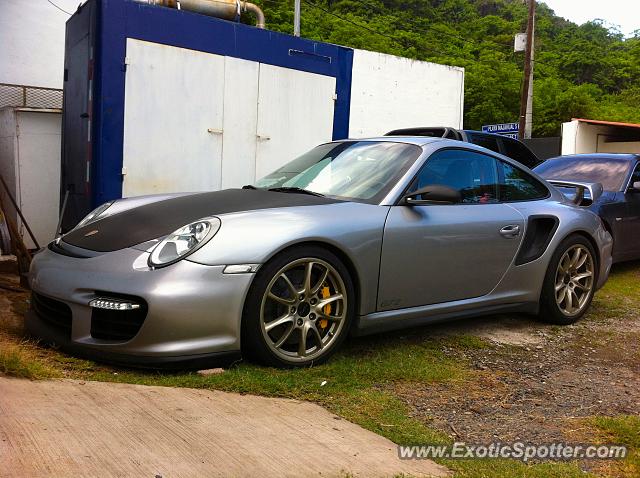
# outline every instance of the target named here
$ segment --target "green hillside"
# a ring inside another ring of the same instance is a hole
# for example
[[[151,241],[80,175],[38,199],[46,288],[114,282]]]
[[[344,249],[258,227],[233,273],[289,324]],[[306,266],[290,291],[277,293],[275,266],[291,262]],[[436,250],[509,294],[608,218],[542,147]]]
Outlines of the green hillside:
[[[465,67],[466,72],[465,87],[465,128],[479,128],[482,124],[517,121],[522,77],[523,53],[513,53],[513,40],[515,33],[525,30],[527,8],[521,0],[302,0],[302,35],[307,38],[440,63]],[[640,30],[634,38],[624,39],[621,34],[598,21],[579,26],[556,16],[544,3],[537,7],[534,97],[534,136],[550,136],[559,134],[560,123],[574,117],[586,117],[605,120],[640,122]],[[288,33],[293,31],[293,0],[258,0],[265,10],[268,28]]]

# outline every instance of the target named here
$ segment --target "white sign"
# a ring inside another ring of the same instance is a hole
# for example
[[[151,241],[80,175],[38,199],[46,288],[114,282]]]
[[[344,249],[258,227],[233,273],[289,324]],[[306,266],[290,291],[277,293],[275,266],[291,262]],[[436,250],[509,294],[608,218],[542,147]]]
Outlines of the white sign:
[[[514,40],[514,52],[516,52],[525,51],[526,47],[526,41],[527,37],[526,33],[517,33]]]

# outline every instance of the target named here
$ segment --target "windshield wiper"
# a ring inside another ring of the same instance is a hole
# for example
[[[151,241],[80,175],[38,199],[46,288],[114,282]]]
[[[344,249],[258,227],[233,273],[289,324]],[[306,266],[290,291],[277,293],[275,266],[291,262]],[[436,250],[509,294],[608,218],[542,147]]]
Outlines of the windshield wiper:
[[[242,189],[248,189],[255,190],[258,188],[254,186],[249,184],[250,185],[246,185],[242,186]]]
[[[323,194],[297,187],[275,187],[273,188],[269,188],[268,191],[278,192],[282,192],[289,193],[287,192],[295,193],[306,194],[319,197],[326,197]]]

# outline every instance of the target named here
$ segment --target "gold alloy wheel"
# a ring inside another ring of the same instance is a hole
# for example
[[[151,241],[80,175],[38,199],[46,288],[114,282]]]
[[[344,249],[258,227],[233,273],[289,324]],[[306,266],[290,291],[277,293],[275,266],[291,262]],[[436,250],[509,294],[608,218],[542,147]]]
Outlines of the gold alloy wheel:
[[[302,258],[291,262],[278,271],[268,285],[261,304],[260,319],[261,330],[268,346],[274,354],[287,361],[292,362],[312,361],[327,352],[337,340],[346,322],[347,306],[347,297],[345,284],[337,270],[324,260],[313,258]]]
[[[555,294],[556,302],[561,312],[566,316],[575,316],[582,312],[588,303],[594,284],[594,261],[591,253],[584,245],[576,244],[569,248],[562,256],[558,265],[555,277]]]

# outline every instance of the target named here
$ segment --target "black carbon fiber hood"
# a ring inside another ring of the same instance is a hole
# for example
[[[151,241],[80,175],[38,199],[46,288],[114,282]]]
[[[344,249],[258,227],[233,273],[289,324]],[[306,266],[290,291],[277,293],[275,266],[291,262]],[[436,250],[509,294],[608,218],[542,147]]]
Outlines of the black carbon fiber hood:
[[[167,199],[118,213],[73,231],[63,237],[63,241],[74,246],[89,250],[101,252],[110,252],[129,247],[164,236],[189,223],[204,217],[232,213],[263,209],[320,205],[335,203],[339,200],[295,193],[287,193],[247,189],[230,189],[228,190],[203,193]]]

